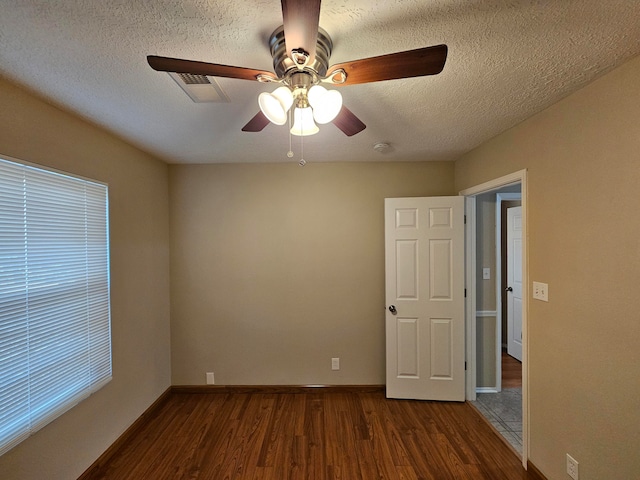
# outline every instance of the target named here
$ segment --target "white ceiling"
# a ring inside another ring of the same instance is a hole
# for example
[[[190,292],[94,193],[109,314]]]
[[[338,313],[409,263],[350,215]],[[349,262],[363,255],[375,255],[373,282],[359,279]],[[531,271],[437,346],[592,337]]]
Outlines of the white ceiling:
[[[304,138],[304,157],[308,162],[384,160],[451,160],[541,110],[640,52],[640,1],[629,0],[323,0],[319,23],[331,36],[335,45],[330,64],[444,43],[450,48],[447,63],[440,75],[341,87],[344,103],[368,126],[363,132],[348,138],[332,124],[321,126],[320,134]],[[267,42],[271,32],[282,23],[279,0],[1,0],[0,5],[0,74],[120,135],[133,144],[172,163],[269,162],[288,161],[289,139],[287,128],[269,125],[260,133],[241,133],[241,128],[258,112],[257,95],[276,87],[256,82],[224,78],[216,80],[232,102],[195,104],[166,73],[154,72],[145,61],[148,54],[211,62],[273,71]],[[382,155],[371,148],[377,142],[388,142],[393,147]],[[293,137],[294,160],[300,159],[300,137]]]

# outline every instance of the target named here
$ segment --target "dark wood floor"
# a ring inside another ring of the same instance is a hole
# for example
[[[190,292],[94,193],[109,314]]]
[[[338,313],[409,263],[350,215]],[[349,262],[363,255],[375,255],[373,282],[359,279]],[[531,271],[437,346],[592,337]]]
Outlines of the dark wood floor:
[[[502,388],[514,388],[522,386],[522,365],[520,361],[509,355],[503,350],[501,358],[502,358]]]
[[[344,480],[369,479],[475,479],[498,480],[535,479],[522,468],[520,461],[469,404],[385,399],[382,389],[369,392],[253,393],[171,393],[149,423],[120,447],[107,463],[85,475],[82,480],[97,479],[154,479],[274,479],[340,479]]]

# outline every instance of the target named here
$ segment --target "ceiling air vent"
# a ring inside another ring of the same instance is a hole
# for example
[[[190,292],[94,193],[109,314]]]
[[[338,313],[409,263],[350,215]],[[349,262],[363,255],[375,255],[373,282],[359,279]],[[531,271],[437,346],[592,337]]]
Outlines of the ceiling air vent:
[[[221,88],[215,80],[206,76],[190,74],[168,72],[169,75],[195,103],[226,103],[230,102],[229,97],[223,92]]]

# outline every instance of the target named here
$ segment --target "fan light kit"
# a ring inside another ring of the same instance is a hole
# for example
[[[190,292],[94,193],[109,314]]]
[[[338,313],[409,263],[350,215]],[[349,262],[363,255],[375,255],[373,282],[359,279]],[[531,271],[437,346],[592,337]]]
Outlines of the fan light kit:
[[[328,90],[319,83],[338,84],[345,82],[346,75],[343,69],[336,70],[329,77],[325,77],[333,45],[329,34],[318,26],[313,62],[310,54],[301,48],[293,49],[291,55],[287,55],[284,25],[276,29],[271,35],[269,43],[275,74],[258,74],[257,80],[264,83],[278,83],[283,84],[271,93],[264,92],[259,95],[258,102],[262,114],[274,125],[284,125],[287,121],[287,114],[293,107],[293,126],[290,126],[290,133],[297,136],[310,136],[320,131],[316,124],[326,124],[332,122],[342,110],[342,95],[337,90]]]
[[[260,111],[241,129],[247,132],[260,132],[270,123],[283,126],[293,113],[293,125],[289,126],[290,134],[300,136],[313,135],[319,131],[318,124],[334,123],[346,136],[353,136],[366,128],[365,124],[354,114],[342,104],[342,96],[337,90],[327,89],[322,84],[339,87],[381,81],[439,74],[443,69],[446,61],[448,48],[444,44],[351,61],[329,66],[333,44],[329,34],[319,26],[321,0],[281,0],[283,24],[272,33],[269,43],[275,73],[262,70],[150,55],[146,58],[150,66],[158,71],[240,79],[281,84],[274,91],[261,93],[258,98]]]
[[[268,120],[277,125],[284,125],[287,121],[289,109],[295,104],[293,114],[294,122],[290,130],[291,134],[301,136],[312,135],[320,131],[316,124],[325,124],[334,120],[342,108],[342,96],[337,90],[328,91],[320,85],[312,85],[307,92],[306,88],[296,88],[292,90],[286,86],[279,87],[272,93],[263,92],[258,96],[258,101],[261,112],[266,116]]]

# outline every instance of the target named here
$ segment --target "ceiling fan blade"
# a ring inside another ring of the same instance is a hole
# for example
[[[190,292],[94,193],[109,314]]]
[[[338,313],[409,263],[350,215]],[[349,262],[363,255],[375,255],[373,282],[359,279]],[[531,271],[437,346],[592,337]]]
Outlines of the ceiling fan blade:
[[[266,116],[260,111],[242,128],[242,131],[249,132],[259,132],[263,130],[270,122]]]
[[[180,73],[185,73],[197,75],[224,77],[249,80],[257,80],[258,76],[263,75],[274,78],[276,77],[273,73],[261,70],[195,61],[164,57],[149,55],[147,58],[149,65],[155,70],[160,71]]]
[[[302,49],[307,52],[310,56],[308,64],[312,64],[315,58],[316,45],[318,32],[320,8],[321,0],[281,0],[283,17],[284,33],[287,53],[290,57],[293,49]]]
[[[354,114],[347,108],[343,105],[341,110],[333,122],[340,130],[348,136],[352,136],[360,132],[366,128],[366,125]]]
[[[448,48],[445,44],[363,59],[337,64],[330,67],[326,77],[331,77],[337,70],[342,69],[346,72],[346,81],[339,85],[350,85],[373,82],[438,74],[443,70],[446,61]]]

